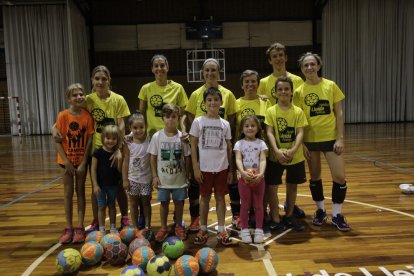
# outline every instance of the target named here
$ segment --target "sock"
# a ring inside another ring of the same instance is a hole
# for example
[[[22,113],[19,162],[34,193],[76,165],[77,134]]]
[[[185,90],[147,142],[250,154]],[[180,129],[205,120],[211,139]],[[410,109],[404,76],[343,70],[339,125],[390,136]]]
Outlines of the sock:
[[[219,224],[218,229],[219,234],[220,233],[224,231],[224,226],[222,225],[221,227]]]
[[[115,224],[111,224],[110,227],[110,229],[115,229],[116,228]]]
[[[203,231],[207,231],[207,225],[200,225],[200,229]]]
[[[320,201],[316,201],[316,206],[317,204],[318,209],[321,209],[325,211],[325,209],[324,200]]]
[[[332,208],[332,216],[335,217],[339,214],[341,214],[342,204],[337,203],[333,203]]]
[[[105,234],[105,226],[99,226],[99,230],[100,232],[104,232]]]

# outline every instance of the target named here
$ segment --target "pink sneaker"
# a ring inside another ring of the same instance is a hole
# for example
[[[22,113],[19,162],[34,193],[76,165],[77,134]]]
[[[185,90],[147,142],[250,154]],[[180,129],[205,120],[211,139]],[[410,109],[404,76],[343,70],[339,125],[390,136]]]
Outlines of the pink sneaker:
[[[122,216],[121,221],[121,226],[119,230],[122,230],[123,228],[131,225],[131,223],[128,216]]]
[[[73,233],[73,229],[71,228],[65,228],[63,233],[59,240],[60,243],[63,244],[67,244],[71,242],[72,240]]]
[[[85,232],[83,227],[75,227],[74,229],[74,233],[72,243],[76,244],[77,243],[83,243],[85,239]]]
[[[98,220],[96,220],[94,219],[91,224],[90,227],[85,233],[86,236],[90,233],[94,231],[99,231],[99,224]]]

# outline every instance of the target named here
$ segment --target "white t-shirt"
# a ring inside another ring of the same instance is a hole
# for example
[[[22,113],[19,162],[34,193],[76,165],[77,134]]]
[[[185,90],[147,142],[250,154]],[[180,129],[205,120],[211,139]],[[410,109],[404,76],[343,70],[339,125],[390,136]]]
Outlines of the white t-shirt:
[[[264,150],[268,150],[268,148],[266,144],[263,140],[259,139],[257,139],[254,141],[250,141],[243,139],[238,141],[237,141],[234,147],[234,151],[240,151],[242,156],[243,167],[246,169],[252,168],[257,169],[259,170],[260,162],[260,153]]]
[[[175,136],[169,137],[165,134],[164,129],[161,129],[153,135],[147,152],[157,156],[157,171],[160,183],[159,188],[174,189],[187,187],[188,182],[186,177],[184,156],[189,156],[191,152],[189,145],[180,141],[181,134],[180,130]]]
[[[151,183],[152,177],[150,165],[150,155],[147,151],[150,142],[148,136],[143,143],[139,144],[132,142],[127,144],[129,151],[129,160],[128,179],[135,182],[145,184]]]
[[[204,172],[219,172],[228,169],[229,163],[227,152],[227,145],[226,140],[231,140],[231,131],[229,122],[221,118],[213,119],[209,118],[206,116],[200,116],[194,120],[189,133],[190,135],[198,138],[199,160],[200,166],[200,170]]]

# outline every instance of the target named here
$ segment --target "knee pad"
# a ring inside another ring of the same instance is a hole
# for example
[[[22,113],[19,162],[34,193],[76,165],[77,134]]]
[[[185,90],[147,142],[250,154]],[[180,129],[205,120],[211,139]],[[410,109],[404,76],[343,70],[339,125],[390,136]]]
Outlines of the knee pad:
[[[191,180],[188,187],[188,196],[190,201],[193,200],[198,200],[200,196],[200,192],[198,183],[195,183],[197,182]]]
[[[310,183],[309,185],[312,196],[312,199],[315,201],[323,201],[324,199],[323,191],[322,180],[318,180],[316,181],[310,181]]]
[[[346,196],[347,188],[346,181],[344,184],[340,184],[335,182],[333,182],[332,191],[332,201],[333,203],[342,204],[344,201]]]
[[[237,183],[233,185],[229,185],[228,188],[229,193],[229,197],[232,202],[240,202],[240,196]]]

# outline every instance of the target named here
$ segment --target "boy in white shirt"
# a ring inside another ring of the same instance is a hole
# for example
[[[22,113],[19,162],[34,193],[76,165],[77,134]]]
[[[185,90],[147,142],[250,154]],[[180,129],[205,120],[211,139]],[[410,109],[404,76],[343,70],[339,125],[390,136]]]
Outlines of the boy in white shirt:
[[[222,103],[222,96],[220,91],[214,87],[210,87],[203,93],[203,99],[208,113],[195,119],[191,126],[190,132],[191,138],[191,155],[195,179],[200,186],[200,194],[201,198],[200,205],[200,229],[193,243],[201,245],[206,243],[209,236],[207,228],[207,220],[209,209],[209,204],[212,193],[214,192],[216,203],[216,211],[218,223],[218,229],[217,238],[224,245],[231,245],[232,241],[224,227],[226,207],[225,200],[225,196],[228,192],[227,186],[228,178],[228,172],[232,153],[231,136],[231,131],[229,122],[219,117],[219,110]]]
[[[188,144],[181,142],[181,132],[177,129],[180,116],[180,108],[174,104],[165,104],[162,109],[162,116],[165,127],[154,134],[152,138],[147,152],[151,154],[150,158],[153,181],[152,181],[154,188],[158,189],[157,199],[161,202],[160,209],[160,213],[161,227],[155,237],[155,241],[162,242],[168,236],[167,221],[171,193],[175,209],[175,222],[181,222],[183,217],[183,207],[184,201],[187,197],[188,178],[186,173],[190,171],[185,167],[190,165],[190,149]],[[186,237],[185,230],[181,223],[176,223],[175,230],[175,235],[183,241]]]

